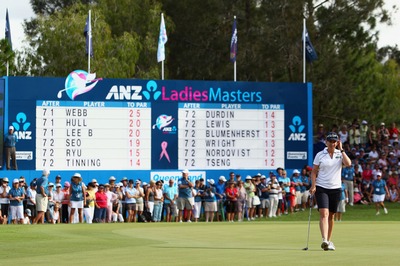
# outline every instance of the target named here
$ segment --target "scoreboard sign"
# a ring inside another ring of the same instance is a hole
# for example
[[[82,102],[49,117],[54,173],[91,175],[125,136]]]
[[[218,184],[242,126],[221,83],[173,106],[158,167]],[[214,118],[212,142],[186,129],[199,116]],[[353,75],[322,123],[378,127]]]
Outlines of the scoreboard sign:
[[[4,126],[14,125],[19,138],[17,149],[19,153],[31,155],[19,157],[19,169],[32,170],[48,169],[58,171],[96,172],[97,176],[106,176],[119,171],[135,170],[146,175],[155,170],[170,171],[185,169],[204,171],[216,177],[229,171],[248,173],[263,172],[281,167],[289,169],[301,168],[311,163],[312,135],[312,84],[291,83],[231,82],[167,80],[101,79],[81,70],[70,72],[67,78],[41,78],[7,77]]]

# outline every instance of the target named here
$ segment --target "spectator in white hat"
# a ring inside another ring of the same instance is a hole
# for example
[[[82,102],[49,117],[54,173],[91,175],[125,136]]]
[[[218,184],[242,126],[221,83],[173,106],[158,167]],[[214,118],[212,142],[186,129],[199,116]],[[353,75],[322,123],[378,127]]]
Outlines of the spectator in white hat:
[[[172,177],[169,181],[167,186],[164,186],[163,191],[164,199],[164,205],[166,212],[167,216],[166,217],[166,222],[172,222],[174,216],[176,220],[177,218],[176,201],[178,197],[177,187],[174,184],[174,180]],[[200,202],[200,208],[201,206],[201,200]]]
[[[384,204],[385,196],[390,197],[390,194],[386,184],[386,181],[382,179],[382,174],[383,173],[379,172],[376,174],[377,178],[377,179],[373,181],[371,185],[370,192],[373,196],[373,202],[375,203],[376,211],[376,215],[380,215],[379,207],[380,208],[381,207],[386,215],[388,212]]]
[[[30,209],[26,209],[24,213],[23,225],[24,224],[31,224],[31,218],[32,214]]]
[[[178,195],[177,206],[179,210],[178,219],[181,223],[184,218],[187,222],[191,222],[190,218],[191,218],[192,211],[194,204],[194,198],[192,194],[192,190],[194,186],[194,185],[189,179],[189,171],[186,169],[182,171],[182,176],[178,181]],[[185,218],[183,214],[184,210],[186,214]]]
[[[302,199],[303,195],[302,188],[303,184],[302,179],[300,176],[300,171],[294,168],[293,173],[290,181],[294,183],[294,186],[296,193],[295,197],[296,195],[295,210],[297,211],[299,210],[302,203]]]
[[[115,186],[116,178],[113,176],[112,175],[109,179],[110,189],[110,191],[114,193],[115,191]]]
[[[247,217],[248,221],[253,220],[255,220],[255,207],[253,204],[253,199],[255,195],[256,189],[256,188],[252,181],[252,177],[248,175],[245,180],[246,180],[244,187],[246,191],[247,197],[246,205],[248,210],[248,214]]]
[[[23,224],[24,215],[23,206],[23,201],[25,197],[23,188],[19,186],[19,179],[14,179],[13,182],[12,187],[9,192],[10,206],[10,210],[12,222],[13,224],[20,223],[18,224]]]
[[[83,211],[84,203],[86,200],[86,191],[85,187],[82,182],[82,178],[80,174],[81,173],[76,173],[72,176],[71,180],[70,193],[70,204],[69,202],[70,208],[69,223],[71,223],[74,221],[74,217],[76,209],[78,210],[79,222],[80,223],[84,222],[83,221]]]
[[[45,168],[42,172],[42,176],[36,180],[36,207],[37,215],[34,221],[34,224],[39,223],[44,223],[44,217],[46,210],[47,212],[48,201],[48,197],[47,193],[48,189],[48,177],[50,173],[50,171],[46,169]]]
[[[366,120],[363,120],[360,127],[360,143],[363,147],[364,146],[369,142],[368,131],[369,130],[368,123]]]
[[[13,126],[9,126],[8,133],[4,138],[5,153],[6,159],[6,166],[7,170],[11,170],[10,163],[10,158],[12,161],[12,169],[14,170],[18,170],[16,158],[16,143],[18,142],[18,138],[15,132],[14,133],[14,128]]]
[[[203,195],[204,201],[204,208],[206,220],[206,222],[213,222],[215,212],[217,211],[216,196],[215,198],[216,192],[215,183],[213,179],[210,179],[206,181],[208,184]]]
[[[224,176],[220,176],[217,183],[215,184],[215,188],[216,192],[215,193],[217,201],[217,221],[221,221],[225,220],[224,206],[223,208],[225,198],[226,182],[227,181],[225,177]]]

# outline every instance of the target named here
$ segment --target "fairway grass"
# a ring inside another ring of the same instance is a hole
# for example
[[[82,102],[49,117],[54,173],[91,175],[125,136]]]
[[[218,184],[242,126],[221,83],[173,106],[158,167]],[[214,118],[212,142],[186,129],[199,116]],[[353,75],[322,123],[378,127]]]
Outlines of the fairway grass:
[[[337,251],[322,251],[320,247],[321,240],[317,221],[312,221],[309,247],[308,251],[301,250],[306,246],[307,234],[307,221],[297,222],[259,221],[257,222],[229,223],[181,223],[111,224],[35,225],[29,226],[17,225],[1,226],[1,242],[0,257],[1,265],[19,265],[23,264],[36,265],[183,265],[332,265],[398,265],[400,257],[399,249],[400,245],[399,230],[400,223],[387,221],[371,222],[342,222],[336,224],[333,238]]]

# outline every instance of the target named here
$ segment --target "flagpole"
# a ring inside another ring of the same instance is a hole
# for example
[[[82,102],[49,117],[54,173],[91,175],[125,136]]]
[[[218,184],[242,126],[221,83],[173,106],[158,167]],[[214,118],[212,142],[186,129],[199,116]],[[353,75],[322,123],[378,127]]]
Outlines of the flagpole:
[[[162,80],[164,80],[164,65],[165,57],[161,62],[161,68],[162,74],[161,72],[162,76]],[[162,28],[161,30],[163,19],[163,13],[161,13],[161,18],[160,22],[161,20],[160,25],[161,25],[160,28],[160,35],[161,33]],[[165,49],[165,45],[164,48]],[[165,54],[165,50],[164,51]]]
[[[306,20],[307,19],[303,18],[303,83],[306,83]]]
[[[161,79],[164,80],[164,70],[165,52],[165,44],[167,41],[168,40],[166,30],[165,24],[163,16],[163,13],[161,13],[160,29],[158,42],[157,57],[157,62],[161,62]]]
[[[234,82],[238,81],[237,80],[236,64],[236,59],[234,62]],[[234,22],[236,20],[236,16],[234,16]]]
[[[164,80],[164,60],[162,60],[162,66],[161,64],[162,68],[162,80]]]
[[[6,76],[9,76],[9,62],[7,59],[6,68]]]
[[[92,73],[90,71],[90,64],[91,48],[91,37],[92,33],[91,26],[91,10],[89,10],[88,21],[89,25],[88,26],[88,32],[87,34],[89,35],[88,40],[88,74]]]
[[[165,58],[164,58],[161,63],[163,64],[161,64],[162,70],[162,80],[164,80],[164,64]],[[161,13],[161,24],[163,21],[163,13]],[[164,47],[164,55],[165,53],[165,45]],[[161,29],[160,30],[161,32]]]

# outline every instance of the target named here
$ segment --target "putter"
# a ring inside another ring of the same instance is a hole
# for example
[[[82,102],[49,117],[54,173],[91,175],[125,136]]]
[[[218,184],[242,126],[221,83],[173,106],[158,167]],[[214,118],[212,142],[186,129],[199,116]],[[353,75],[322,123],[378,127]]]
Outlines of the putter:
[[[310,198],[310,204],[308,221],[308,229],[307,238],[306,247],[302,249],[304,250],[308,250],[309,239],[310,233],[310,224],[311,220],[312,206],[313,195],[310,195],[309,200]]]

